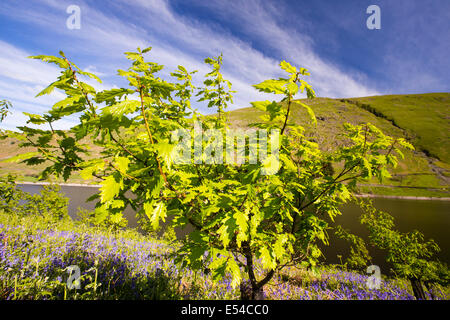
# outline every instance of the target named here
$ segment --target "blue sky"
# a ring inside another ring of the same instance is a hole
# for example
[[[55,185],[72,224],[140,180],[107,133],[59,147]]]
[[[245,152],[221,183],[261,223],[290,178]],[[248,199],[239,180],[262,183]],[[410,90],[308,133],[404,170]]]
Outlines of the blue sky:
[[[180,64],[191,70],[199,70],[197,84],[208,70],[202,62],[205,57],[217,55],[222,52],[224,56],[224,73],[233,84],[233,89],[238,91],[233,108],[248,106],[250,101],[266,99],[250,86],[268,78],[282,76],[277,63],[284,59],[295,65],[308,68],[311,73],[310,82],[320,97],[352,97],[385,94],[400,94],[450,91],[450,0],[395,0],[385,1],[367,0],[270,1],[244,0],[225,1],[133,0],[98,1],[58,0],[2,0],[0,6],[0,99],[9,99],[13,104],[13,112],[0,127],[10,129],[25,123],[26,119],[22,112],[42,113],[63,96],[57,92],[49,96],[34,98],[36,94],[57,77],[58,68],[26,57],[41,54],[57,55],[60,49],[80,67],[101,76],[103,83],[94,85],[99,90],[127,85],[117,74],[117,69],[129,67],[122,52],[150,46],[154,47],[148,58],[166,66],[164,74],[168,74]],[[381,30],[369,30],[366,26],[367,6],[377,4],[381,10]],[[66,10],[69,5],[78,5],[81,9],[81,30],[71,30],[66,27],[67,14]],[[68,128],[77,120],[73,117],[59,122],[58,127]],[[208,112],[203,105],[198,105],[199,111]]]

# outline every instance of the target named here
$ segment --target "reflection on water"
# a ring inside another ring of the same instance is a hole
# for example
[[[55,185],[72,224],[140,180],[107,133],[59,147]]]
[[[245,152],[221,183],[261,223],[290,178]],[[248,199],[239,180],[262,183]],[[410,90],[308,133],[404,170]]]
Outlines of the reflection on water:
[[[73,218],[77,218],[77,213],[79,208],[90,210],[94,210],[96,201],[85,202],[88,198],[98,192],[98,188],[94,186],[85,186],[87,187],[61,185],[61,192],[65,194],[65,196],[69,198],[69,202],[68,209],[69,215]],[[128,226],[132,228],[137,227],[137,222],[135,216],[135,212],[128,206],[124,213],[124,215],[127,219],[129,221]],[[38,193],[43,186],[36,184],[18,184],[19,187],[26,192],[31,193]]]
[[[441,252],[437,255],[440,260],[450,264],[450,253],[449,255],[450,241],[449,233],[450,229],[450,201],[414,200],[377,198],[372,200],[376,208],[390,213],[395,219],[396,227],[402,232],[408,232],[416,229],[420,231],[425,235],[425,239],[433,238],[441,248]],[[69,213],[74,219],[78,208],[93,210],[94,206],[94,202],[86,203],[86,199],[98,191],[97,187],[61,186],[62,192],[70,199],[69,204]],[[358,218],[361,213],[361,209],[356,204],[348,204],[343,209],[343,215],[337,217],[336,222],[353,233],[362,237],[367,241],[368,232],[360,224]],[[338,255],[342,255],[345,257],[348,251],[348,245],[345,241],[338,239],[330,232],[330,241],[331,245],[323,248],[324,254],[328,263],[339,263]],[[373,258],[372,263],[380,266],[383,273],[388,273],[389,267],[384,260],[384,253],[373,248],[368,248]],[[137,224],[134,211],[130,208],[127,208],[123,215],[128,219],[130,227],[137,227]],[[41,189],[41,185],[27,185],[19,185],[25,192],[36,193]]]
[[[434,239],[439,246],[441,250],[437,255],[437,258],[450,265],[450,253],[449,255],[450,241],[449,233],[450,227],[450,201],[422,200],[391,199],[383,198],[376,198],[372,200],[375,207],[392,215],[397,229],[402,232],[409,232],[413,230],[418,230],[424,234],[425,240]],[[362,211],[356,204],[347,204],[343,210],[343,215],[337,217],[336,222],[353,233],[363,238],[367,244],[368,238],[368,232],[359,222],[359,217]],[[330,240],[331,246],[324,248],[323,252],[329,263],[339,263],[338,254],[346,256],[349,250],[348,245],[344,240],[338,239],[330,231]],[[381,267],[383,273],[387,273],[390,268],[385,261],[385,255],[382,251],[369,247],[369,251],[373,259],[372,263]]]

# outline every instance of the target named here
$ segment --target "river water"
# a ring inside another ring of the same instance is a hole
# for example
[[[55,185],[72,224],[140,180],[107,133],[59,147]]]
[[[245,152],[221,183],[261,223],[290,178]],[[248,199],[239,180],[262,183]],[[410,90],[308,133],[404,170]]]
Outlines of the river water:
[[[403,232],[408,232],[415,229],[420,231],[425,235],[425,239],[433,238],[442,250],[436,255],[440,260],[450,264],[450,201],[422,200],[414,200],[383,198],[374,198],[373,201],[375,207],[394,216],[397,229]],[[90,210],[94,209],[94,202],[86,203],[86,199],[98,191],[98,187],[74,186],[62,185],[61,190],[69,199],[69,214],[74,218],[79,208]],[[341,224],[344,228],[349,229],[352,233],[360,236],[367,241],[368,236],[368,232],[359,222],[359,217],[361,210],[356,204],[348,204],[342,210],[343,214],[335,219],[337,224]],[[338,255],[346,256],[349,250],[348,245],[345,241],[336,238],[330,232],[330,241],[331,245],[323,248],[326,263],[339,263]],[[368,247],[370,252],[373,264],[380,266],[382,273],[389,273],[390,266],[385,261],[385,252]],[[127,208],[123,215],[129,220],[129,227],[137,227],[135,215],[131,208]],[[42,189],[42,185],[23,184],[18,184],[25,192],[35,193]]]

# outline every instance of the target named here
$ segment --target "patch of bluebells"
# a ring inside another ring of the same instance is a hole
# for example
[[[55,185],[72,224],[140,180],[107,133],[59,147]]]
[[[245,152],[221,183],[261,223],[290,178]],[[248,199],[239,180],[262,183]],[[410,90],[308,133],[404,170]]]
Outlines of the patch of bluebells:
[[[273,285],[268,285],[265,290],[266,295],[274,299],[322,300],[414,300],[415,298],[407,284],[407,281],[389,280],[381,279],[380,289],[370,289],[367,284],[369,276],[351,272],[328,268],[320,271],[320,277],[314,278],[304,285],[300,286],[280,277],[276,277]],[[449,299],[440,289],[434,292],[435,299]],[[291,278],[295,277],[298,272],[295,268],[287,269],[287,275]],[[432,297],[427,291],[428,299]]]
[[[78,233],[73,231],[35,230],[28,235],[20,226],[9,226],[0,224],[0,299],[12,299],[16,293],[12,277],[19,275],[21,279],[43,279],[59,284],[52,287],[50,299],[63,299],[67,293],[65,286],[68,277],[67,266],[77,265],[81,272],[81,290],[77,291],[77,298],[96,299],[239,299],[239,289],[231,286],[231,279],[229,275],[217,282],[213,281],[210,273],[206,274],[202,271],[195,272],[188,269],[179,270],[169,253],[174,251],[167,243],[155,239],[142,241],[99,234]],[[329,269],[324,269],[318,278],[303,276],[308,282],[300,285],[277,276],[264,287],[265,299],[289,299],[293,300],[330,299],[410,300],[415,298],[405,282],[383,280],[379,290],[370,290],[366,284],[368,276],[351,272]],[[298,274],[298,269],[293,268],[285,270],[290,279]],[[439,298],[447,298],[441,291],[434,294]],[[25,294],[22,298],[31,299],[35,295]],[[258,270],[258,276],[262,277],[262,270]]]
[[[5,283],[13,275],[20,275],[21,279],[38,277],[51,279],[61,283],[63,289],[69,275],[66,267],[77,264],[81,272],[81,293],[85,287],[93,290],[92,282],[99,288],[97,298],[147,299],[178,298],[177,293],[170,289],[177,272],[172,260],[161,258],[169,250],[163,242],[141,242],[137,243],[126,239],[117,239],[100,235],[80,234],[76,232],[58,231],[36,231],[32,235],[24,236],[19,227],[12,227],[0,225],[0,282]],[[14,288],[7,288],[8,295],[0,298],[7,299],[14,297]],[[57,290],[52,298],[64,298],[64,290]]]

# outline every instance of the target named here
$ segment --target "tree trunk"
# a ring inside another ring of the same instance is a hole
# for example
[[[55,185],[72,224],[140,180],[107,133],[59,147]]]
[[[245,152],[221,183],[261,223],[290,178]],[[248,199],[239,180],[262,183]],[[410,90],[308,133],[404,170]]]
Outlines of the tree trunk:
[[[262,280],[258,281],[257,280],[254,273],[253,256],[248,242],[243,242],[242,247],[244,250],[244,254],[246,258],[247,270],[249,277],[249,281],[242,281],[240,287],[241,296],[241,300],[264,300],[263,288],[266,283],[270,281],[274,274],[274,270],[270,270]]]
[[[243,280],[240,286],[241,300],[264,300],[264,296],[262,288],[256,289],[256,291],[248,280]]]
[[[417,300],[426,300],[426,298],[421,281],[419,279],[415,278],[410,278],[410,283],[411,283],[414,295],[415,296]]]

